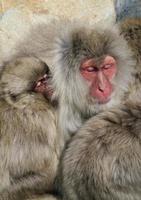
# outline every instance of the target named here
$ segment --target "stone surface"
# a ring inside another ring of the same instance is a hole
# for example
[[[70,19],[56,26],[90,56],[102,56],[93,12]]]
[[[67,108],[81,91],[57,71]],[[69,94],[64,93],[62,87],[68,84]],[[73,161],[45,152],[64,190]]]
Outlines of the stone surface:
[[[113,0],[64,0],[0,0],[0,12],[2,13],[9,9],[10,8],[14,8],[16,7],[23,10],[27,13],[41,13],[50,14],[56,16],[74,19],[82,19],[86,24],[88,20],[91,23],[96,22],[100,20],[112,21],[114,19],[114,15]]]

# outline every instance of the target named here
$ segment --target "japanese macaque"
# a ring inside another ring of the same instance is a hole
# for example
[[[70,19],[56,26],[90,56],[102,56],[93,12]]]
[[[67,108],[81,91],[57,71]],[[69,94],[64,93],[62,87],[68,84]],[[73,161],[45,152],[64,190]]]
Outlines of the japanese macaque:
[[[84,59],[80,59],[79,65],[75,64],[74,68],[79,67],[79,71],[83,78],[88,81],[89,87],[89,97],[93,97],[97,99],[99,103],[99,107],[108,105],[111,102],[106,103],[106,96],[111,97],[110,92],[116,92],[116,88],[118,88],[120,83],[126,86],[123,77],[127,75],[126,69],[128,71],[129,79],[127,92],[120,88],[115,99],[112,96],[112,100],[116,100],[116,97],[120,101],[119,105],[109,106],[109,108],[93,117],[88,120],[76,133],[72,139],[68,144],[63,154],[60,168],[61,170],[62,194],[64,200],[116,200],[141,200],[141,178],[140,174],[141,170],[141,101],[141,81],[140,69],[141,65],[140,60],[141,55],[140,50],[141,39],[140,34],[141,28],[139,20],[123,21],[120,29],[123,30],[121,37],[121,43],[116,37],[115,33],[113,38],[111,33],[107,34],[106,30],[103,32],[95,29],[86,34],[84,30],[78,33],[76,39],[78,40],[72,39],[71,56],[65,56],[71,59],[73,53],[79,61],[79,52],[83,52]],[[119,61],[124,60],[123,58],[119,59],[118,58],[121,53],[128,60],[135,59],[134,65],[130,71],[130,64],[124,61],[122,65],[119,65]],[[123,52],[124,41],[122,41],[122,34],[128,42],[128,46],[131,47],[132,56],[127,57],[128,48]],[[124,69],[121,79],[118,80],[118,74],[123,67]],[[118,94],[119,91],[123,91],[125,97],[121,98]],[[114,54],[115,50],[121,44],[121,49]],[[105,64],[107,60],[111,60],[106,68]],[[70,66],[70,72],[73,68],[73,65]],[[71,38],[75,38],[74,33]],[[96,35],[96,40],[92,37]],[[109,54],[108,47],[111,49]],[[115,80],[116,85],[112,84]],[[83,101],[82,96],[79,100]],[[87,46],[89,41],[91,45]],[[103,34],[103,37],[99,37]],[[103,90],[103,84],[105,89]]]
[[[48,73],[48,66],[37,59],[29,57],[31,58],[21,58],[6,65],[1,73],[0,82],[0,200],[19,200],[30,199],[34,196],[44,194],[53,190],[53,184],[58,164],[61,146],[61,136],[57,130],[57,124],[56,111],[48,100],[44,97],[43,93],[49,96],[51,95],[50,80]]]

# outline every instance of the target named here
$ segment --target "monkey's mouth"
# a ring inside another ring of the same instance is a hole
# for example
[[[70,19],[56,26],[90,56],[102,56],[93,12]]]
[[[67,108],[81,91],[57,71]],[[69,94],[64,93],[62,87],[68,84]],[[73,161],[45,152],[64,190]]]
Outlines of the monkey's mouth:
[[[45,95],[45,96],[50,98],[51,97],[53,93],[53,89],[51,85],[51,80],[52,76],[49,74],[45,74],[43,77],[39,78],[35,84],[34,91],[38,93],[40,93],[44,95]]]
[[[111,99],[112,98],[105,98],[107,99],[102,99],[97,102],[100,104],[104,104],[108,103]]]

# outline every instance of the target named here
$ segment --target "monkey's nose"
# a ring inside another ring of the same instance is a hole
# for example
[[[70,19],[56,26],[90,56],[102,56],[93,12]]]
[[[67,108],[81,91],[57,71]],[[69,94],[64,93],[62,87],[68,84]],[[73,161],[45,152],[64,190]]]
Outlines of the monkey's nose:
[[[98,89],[100,92],[104,92],[106,87],[106,84],[104,80],[100,81],[99,81],[98,85]]]
[[[42,92],[43,89],[44,91],[44,87],[45,88],[48,81],[48,74],[45,74],[44,76],[38,79],[35,85],[34,91],[38,92]]]

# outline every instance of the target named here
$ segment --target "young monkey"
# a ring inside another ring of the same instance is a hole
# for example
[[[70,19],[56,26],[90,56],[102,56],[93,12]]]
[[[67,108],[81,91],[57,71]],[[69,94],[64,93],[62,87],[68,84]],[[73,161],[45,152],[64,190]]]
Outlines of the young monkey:
[[[57,130],[57,126],[56,111],[48,100],[44,97],[43,93],[49,97],[51,94],[50,85],[50,81],[48,77],[48,66],[37,59],[32,57],[21,58],[6,65],[1,73],[0,82],[0,181],[0,200],[19,200],[30,199],[37,195],[44,194],[53,190],[53,184],[58,164],[62,139]]]

